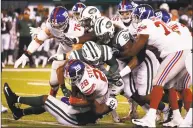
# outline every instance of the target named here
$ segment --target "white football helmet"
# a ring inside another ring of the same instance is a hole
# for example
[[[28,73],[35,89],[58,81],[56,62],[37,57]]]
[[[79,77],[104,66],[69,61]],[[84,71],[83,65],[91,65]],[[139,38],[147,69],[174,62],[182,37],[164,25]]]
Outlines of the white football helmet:
[[[94,31],[96,36],[97,36],[101,43],[108,44],[110,42],[111,38],[113,38],[115,30],[115,28],[112,22],[109,18],[105,17],[101,17],[97,19],[94,26]]]
[[[86,29],[84,30],[89,30],[93,27],[95,22],[97,18],[101,17],[101,13],[100,12],[96,7],[92,6],[88,6],[84,9],[83,10],[80,15],[80,19],[79,21],[81,26],[82,26]]]
[[[99,64],[99,60],[101,56],[101,50],[100,46],[95,43],[96,42],[90,41],[88,41],[84,43],[82,47],[82,54],[85,59],[91,64],[93,65],[97,65]]]

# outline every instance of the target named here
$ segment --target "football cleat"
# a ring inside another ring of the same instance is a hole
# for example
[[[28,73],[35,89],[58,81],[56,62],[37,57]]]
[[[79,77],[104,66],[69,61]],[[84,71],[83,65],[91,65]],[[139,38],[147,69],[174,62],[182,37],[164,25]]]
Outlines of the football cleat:
[[[180,125],[180,124],[183,120],[183,118],[182,117],[178,117],[177,116],[173,117],[173,118],[170,122],[164,123],[163,124],[164,127],[175,127]]]
[[[16,95],[11,89],[8,84],[9,83],[5,83],[4,86],[4,94],[6,98],[7,103],[13,115],[13,118],[16,120],[20,119],[23,115],[22,110],[22,109],[16,107],[17,100],[19,96]]]
[[[156,123],[155,119],[152,119],[151,116],[145,115],[147,116],[145,116],[141,119],[132,119],[132,123],[138,126],[147,127],[156,127]]]

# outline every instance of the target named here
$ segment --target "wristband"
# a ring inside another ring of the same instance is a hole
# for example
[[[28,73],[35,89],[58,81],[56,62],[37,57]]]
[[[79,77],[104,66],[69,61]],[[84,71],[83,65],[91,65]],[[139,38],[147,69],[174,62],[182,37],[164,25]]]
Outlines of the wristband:
[[[123,77],[131,72],[131,70],[129,66],[126,66],[125,68],[120,71],[120,76]]]

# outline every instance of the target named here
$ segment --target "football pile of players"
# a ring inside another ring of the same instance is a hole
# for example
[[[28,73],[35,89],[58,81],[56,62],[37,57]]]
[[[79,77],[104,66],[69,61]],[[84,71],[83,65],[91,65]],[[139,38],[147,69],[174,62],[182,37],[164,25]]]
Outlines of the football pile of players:
[[[80,2],[75,4],[72,9],[73,13],[73,19],[69,18],[68,10],[64,7],[60,6],[54,8],[46,23],[46,27],[42,29],[31,28],[31,33],[35,35],[27,50],[15,63],[14,68],[18,68],[20,65],[25,66],[28,59],[41,45],[47,39],[54,38],[60,43],[56,54],[50,57],[48,61],[53,61],[50,78],[50,87],[51,85],[50,95],[46,95],[34,97],[20,97],[13,92],[6,82],[4,86],[4,91],[9,107],[13,113],[13,117],[17,120],[26,115],[36,114],[40,114],[46,111],[56,118],[59,123],[68,126],[84,125],[94,123],[104,115],[111,112],[113,119],[116,123],[123,122],[130,119],[134,125],[146,127],[156,127],[156,121],[158,121],[158,113],[162,113],[163,117],[162,125],[168,127],[192,127],[192,93],[190,89],[192,77],[192,36],[187,27],[176,21],[172,21],[169,13],[165,9],[154,10],[149,4],[137,4],[132,1],[122,0],[118,6],[117,15],[110,19],[108,17],[102,16],[100,11],[94,6],[87,6]],[[126,97],[130,105],[130,111],[127,117],[120,118],[116,111],[118,102],[116,98],[117,95],[122,95]],[[143,118],[138,119],[137,108],[138,104],[146,113]],[[65,96],[60,100],[56,99],[57,92],[60,87]],[[32,106],[24,109],[16,107],[15,103],[26,104]],[[182,106],[187,111],[186,116],[182,117],[181,112]],[[70,90],[65,87],[68,82],[71,86]]]

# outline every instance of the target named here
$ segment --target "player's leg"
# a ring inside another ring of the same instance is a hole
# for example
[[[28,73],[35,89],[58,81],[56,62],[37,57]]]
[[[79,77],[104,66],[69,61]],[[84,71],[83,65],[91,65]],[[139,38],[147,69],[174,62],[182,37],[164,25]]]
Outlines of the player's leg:
[[[166,83],[175,77],[185,66],[185,59],[186,55],[191,51],[188,50],[186,51],[181,51],[168,55],[163,61],[159,67],[157,74],[154,78],[153,80],[153,84],[154,86],[150,96],[151,97],[150,102],[150,109],[144,118],[140,119],[132,120],[133,123],[139,125],[146,126],[155,127],[156,113],[156,111],[161,100],[163,95],[163,87],[165,84]],[[177,111],[173,111],[174,115],[180,117],[181,117],[179,110],[175,110]]]
[[[74,126],[78,125],[78,122],[76,116],[72,115],[74,114],[69,114],[71,110],[72,111],[73,111],[72,107],[69,106],[63,102],[58,100],[52,96],[50,96],[52,95],[48,96],[45,102],[45,105],[44,106],[47,112],[48,112],[53,116],[55,117],[58,122],[66,126]]]
[[[48,54],[50,47],[50,41],[52,40],[48,39],[44,41],[44,44],[42,52],[43,60],[42,67],[45,67],[47,63],[48,58]]]
[[[4,46],[3,44],[4,53],[4,57],[5,61],[4,59],[5,66],[7,64],[8,54],[9,47],[10,43],[10,34],[3,34],[2,36],[3,42]]]
[[[59,84],[57,75],[56,71],[58,67],[59,67],[65,63],[65,61],[53,61],[52,63],[52,67],[50,77],[50,82],[49,80],[51,88],[50,93],[50,95],[55,96],[56,96],[57,92],[59,88]],[[63,44],[59,44],[58,51],[57,49],[57,54],[66,53],[67,53],[68,49],[63,49],[65,48],[61,45]]]
[[[148,105],[150,101],[150,96],[149,96],[151,91],[153,87],[151,86],[153,85],[152,82],[153,78],[155,75],[159,67],[159,62],[156,57],[151,51],[147,50],[146,51],[147,56],[145,58],[144,62],[143,62],[138,66],[137,70],[137,74],[135,78],[136,83],[136,87],[138,91],[139,97],[142,101],[145,101]],[[164,116],[167,113],[169,108],[162,102],[160,102],[158,106],[158,110],[164,113]],[[160,120],[161,117],[160,116],[159,111],[157,115],[157,120]]]

